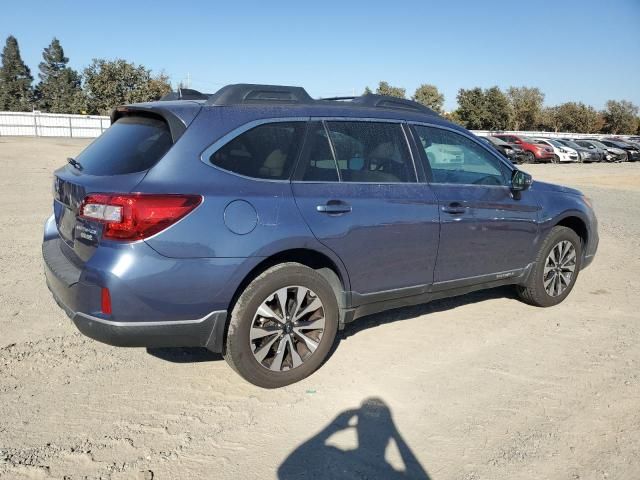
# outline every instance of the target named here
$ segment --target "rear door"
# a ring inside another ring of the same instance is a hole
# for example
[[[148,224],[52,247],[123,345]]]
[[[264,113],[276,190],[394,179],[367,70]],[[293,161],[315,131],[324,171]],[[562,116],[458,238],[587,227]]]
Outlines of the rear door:
[[[446,286],[447,282],[478,283],[517,275],[533,258],[533,249],[538,231],[538,217],[539,207],[533,192],[525,191],[514,196],[509,187],[511,170],[494,154],[479,143],[467,136],[450,129],[435,126],[413,125],[415,139],[422,148],[421,152],[425,170],[431,173],[430,185],[439,202],[441,221],[440,244],[434,276],[435,283],[440,283]]]
[[[73,163],[59,169],[54,174],[54,214],[59,234],[63,242],[63,252],[76,263],[83,263],[90,258],[98,244],[101,234],[102,227],[100,223],[88,221],[78,218],[80,205],[87,194],[98,192],[106,193],[115,192],[127,193],[134,190],[146,173],[171,147],[173,143],[169,128],[165,121],[157,117],[141,116],[126,116],[119,119],[75,158]]]
[[[302,156],[292,186],[297,204],[304,218],[316,237],[339,256],[348,269],[352,290],[357,294],[363,295],[431,284],[438,244],[438,214],[436,198],[428,186],[417,183],[416,172],[403,126],[399,122],[336,120],[311,122]],[[367,300],[375,302],[375,295],[371,295]],[[389,294],[403,295],[401,291]]]

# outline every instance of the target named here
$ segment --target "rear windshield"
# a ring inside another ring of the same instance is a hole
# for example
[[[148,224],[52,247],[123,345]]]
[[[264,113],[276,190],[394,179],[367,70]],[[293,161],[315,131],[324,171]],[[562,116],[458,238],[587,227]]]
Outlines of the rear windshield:
[[[82,166],[82,172],[91,175],[112,175],[125,174],[143,171],[149,169],[159,161],[172,145],[172,139],[167,125],[164,121],[154,118],[138,116],[128,116],[119,119],[98,138],[76,157],[76,161]]]

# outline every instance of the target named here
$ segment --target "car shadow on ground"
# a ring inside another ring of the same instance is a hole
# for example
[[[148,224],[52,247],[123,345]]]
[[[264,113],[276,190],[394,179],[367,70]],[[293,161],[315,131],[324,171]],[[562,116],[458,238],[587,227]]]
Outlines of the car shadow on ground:
[[[466,305],[481,302],[486,300],[502,298],[517,299],[514,287],[507,286],[474,292],[460,296],[437,300],[420,305],[400,308],[360,318],[352,323],[346,325],[344,329],[338,332],[337,339],[329,353],[326,360],[330,358],[343,340],[363,330],[398,321],[413,318],[432,313],[450,310]],[[174,363],[193,363],[224,360],[220,353],[213,353],[205,348],[191,347],[172,348],[147,348],[147,353],[157,358]]]
[[[429,480],[429,476],[395,426],[390,409],[381,398],[369,398],[364,400],[359,408],[343,411],[321,431],[297,447],[279,466],[277,474],[279,480],[307,479],[376,479],[395,480],[406,479]],[[388,454],[390,444],[395,444],[395,455]],[[357,443],[354,448],[344,447],[345,443],[354,443],[354,436]],[[398,469],[388,461],[390,455],[393,463],[401,465]],[[348,435],[350,430],[356,435]],[[337,440],[341,447],[335,445]]]

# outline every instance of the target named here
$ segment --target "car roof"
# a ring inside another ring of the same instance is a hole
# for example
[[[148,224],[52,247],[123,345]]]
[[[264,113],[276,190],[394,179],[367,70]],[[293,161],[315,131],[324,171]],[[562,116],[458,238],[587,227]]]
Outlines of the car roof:
[[[293,117],[338,117],[384,119],[437,124],[460,131],[467,132],[464,128],[445,119],[432,109],[411,100],[381,95],[369,94],[351,97],[336,97],[320,99],[312,99],[303,88],[277,85],[235,84],[224,87],[214,94],[201,93],[191,89],[180,89],[165,96],[159,101],[128,105],[118,109],[138,109],[157,112],[170,111],[183,117],[185,110],[217,109],[222,108],[231,109],[237,112],[242,111],[244,117],[264,118]]]

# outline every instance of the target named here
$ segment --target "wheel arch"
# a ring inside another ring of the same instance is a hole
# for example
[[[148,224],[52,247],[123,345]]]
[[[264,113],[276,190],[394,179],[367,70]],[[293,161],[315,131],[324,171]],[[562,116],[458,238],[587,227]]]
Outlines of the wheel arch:
[[[232,309],[237,299],[247,286],[252,281],[263,272],[269,268],[276,265],[289,262],[299,263],[317,271],[325,278],[334,290],[339,304],[343,308],[346,304],[345,293],[350,289],[348,276],[346,270],[333,259],[326,254],[317,250],[305,248],[295,248],[281,251],[273,254],[265,258],[246,274],[234,292],[230,305]]]
[[[568,215],[559,220],[554,226],[563,226],[569,228],[575,232],[580,238],[582,242],[583,252],[589,240],[589,233],[588,229],[587,224],[582,218],[576,215]]]

